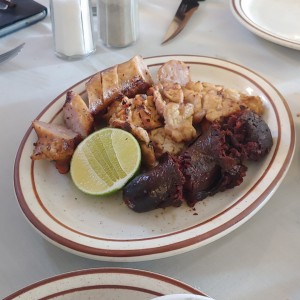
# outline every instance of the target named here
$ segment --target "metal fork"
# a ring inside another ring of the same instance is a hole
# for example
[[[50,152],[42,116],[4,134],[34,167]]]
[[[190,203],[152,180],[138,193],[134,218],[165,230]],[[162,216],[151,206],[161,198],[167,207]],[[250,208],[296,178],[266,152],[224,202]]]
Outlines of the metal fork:
[[[0,64],[16,56],[21,50],[25,44],[26,43],[23,43],[18,46],[4,53],[0,54]]]

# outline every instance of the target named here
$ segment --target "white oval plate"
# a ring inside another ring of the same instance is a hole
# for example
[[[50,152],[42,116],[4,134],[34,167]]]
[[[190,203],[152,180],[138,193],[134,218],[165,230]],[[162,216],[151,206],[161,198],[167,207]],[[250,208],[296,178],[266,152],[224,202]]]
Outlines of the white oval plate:
[[[74,186],[69,175],[60,175],[52,163],[45,161],[33,161],[29,158],[33,150],[33,144],[37,138],[33,129],[29,128],[22,141],[16,157],[14,173],[15,192],[20,205],[25,215],[32,225],[47,239],[58,246],[73,253],[90,258],[109,261],[140,261],[161,258],[185,252],[207,244],[225,235],[245,222],[266,203],[279,185],[286,173],[291,161],[295,144],[295,131],[290,111],[286,102],[277,90],[266,80],[252,71],[239,65],[215,58],[183,55],[184,56],[163,56],[145,59],[151,71],[154,75],[161,64],[171,59],[183,60],[189,65],[193,79],[221,84],[261,97],[266,108],[265,118],[271,129],[274,140],[274,146],[268,156],[261,162],[249,165],[248,173],[243,183],[238,187],[218,194],[196,204],[193,209],[184,205],[179,208],[158,209],[147,213],[136,213],[127,208],[119,194],[104,198],[89,196],[82,193]],[[62,106],[65,100],[65,91],[51,102],[40,114],[37,118],[46,122],[62,122]],[[83,95],[86,79],[69,88]]]
[[[24,299],[36,300],[41,299],[62,299],[66,300],[70,299],[87,299],[94,300],[99,299],[112,300],[117,299],[122,300],[133,299],[146,300],[155,298],[160,296],[172,294],[186,294],[201,295],[205,299],[209,300],[204,293],[180,281],[159,274],[141,270],[122,268],[96,268],[94,269],[81,270],[63,274],[40,281],[22,289],[5,298],[5,300]]]
[[[295,49],[300,50],[300,24],[299,20],[300,12],[300,4],[298,0],[286,0],[282,1],[266,0],[231,0],[231,10],[239,22],[252,32],[265,39],[283,46]]]

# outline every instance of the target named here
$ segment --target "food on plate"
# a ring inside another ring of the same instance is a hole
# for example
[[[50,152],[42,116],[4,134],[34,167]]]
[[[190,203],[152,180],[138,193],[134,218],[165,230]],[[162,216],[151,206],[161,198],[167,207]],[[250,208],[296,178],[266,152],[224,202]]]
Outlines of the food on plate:
[[[260,97],[246,94],[217,84],[193,80],[190,73],[190,67],[181,61],[171,60],[163,64],[159,69],[154,80],[141,56],[136,56],[128,61],[94,74],[86,83],[86,93],[78,94],[71,90],[67,92],[63,110],[63,125],[45,124],[40,121],[33,121],[33,127],[39,136],[32,156],[32,160],[45,159],[55,161],[59,173],[68,173],[73,155],[72,164],[77,166],[70,172],[76,185],[80,186],[79,180],[84,180],[79,171],[89,160],[80,160],[74,157],[74,151],[87,153],[90,144],[89,137],[102,128],[117,128],[131,133],[139,145],[142,156],[142,173],[132,180],[123,190],[124,202],[135,211],[146,211],[160,207],[179,206],[185,201],[190,206],[201,200],[218,192],[241,184],[248,168],[243,163],[248,160],[259,160],[269,152],[272,145],[272,137],[268,126],[261,117],[264,113],[264,106]],[[102,171],[98,184],[95,176],[80,189],[91,194],[102,194],[117,189],[114,175],[107,171],[105,176]],[[97,142],[99,153],[108,150]],[[104,187],[103,178],[109,180],[105,183],[113,187]],[[112,168],[116,160],[110,164]]]
[[[218,120],[240,110],[241,107],[249,107],[261,116],[264,111],[263,103],[259,97],[246,95],[235,90],[226,88],[220,85],[197,81],[192,81],[189,68],[183,61],[171,60],[161,66],[157,73],[157,81],[153,80],[153,85],[143,94],[138,94],[131,98],[126,96],[120,98],[116,98],[106,109],[104,113],[100,116],[109,126],[121,128],[130,131],[137,139],[141,145],[143,158],[143,165],[149,168],[151,168],[158,164],[159,157],[166,152],[176,155],[199,135],[199,127],[202,120],[207,120],[211,122]]]
[[[155,105],[152,96],[142,95],[138,94],[133,98],[123,97],[122,101],[115,101],[113,108],[110,108],[109,113],[105,117],[108,121],[109,126],[126,130],[132,133],[137,139],[141,145],[143,156],[143,162],[148,166],[153,166],[157,163],[153,147],[149,135],[150,130],[163,126],[163,124],[155,108]]]
[[[163,207],[172,206],[180,206],[185,200],[191,208],[199,201],[218,192],[240,185],[243,181],[243,178],[246,174],[247,168],[244,164],[244,161],[251,160],[260,160],[269,152],[272,146],[273,142],[270,130],[268,126],[261,117],[254,112],[248,109],[243,110],[210,124],[207,130],[195,140],[193,144],[188,147],[179,156],[172,156],[169,154],[163,156],[160,164],[154,168],[137,176],[126,185],[123,190],[123,198],[128,207],[137,212],[143,212]]]
[[[183,176],[178,158],[167,153],[165,153],[161,158],[161,163],[152,169],[142,173],[133,179],[123,190],[123,199],[127,206],[137,212],[144,212],[159,208],[164,208],[170,206],[178,207],[181,206],[184,200],[182,195],[183,191],[184,176]]]
[[[190,75],[189,68],[184,62],[175,60],[170,60],[161,66],[157,73],[157,77],[159,82],[163,84],[164,83],[173,83],[181,85],[179,86],[184,86],[189,82],[191,81],[191,77]]]
[[[63,111],[66,127],[70,129],[79,134],[83,138],[87,137],[93,130],[94,124],[94,120],[92,115],[86,104],[80,95],[79,95],[73,91],[68,91],[66,96],[66,100],[63,106]]]
[[[63,106],[64,125],[59,125],[52,123],[47,123],[37,120],[34,121],[32,125],[36,132],[39,140],[35,143],[35,147],[31,158],[34,160],[38,160],[45,159],[51,161],[55,161],[56,167],[60,173],[64,174],[69,171],[70,161],[74,151],[78,144],[94,130],[94,119],[83,99],[78,94],[73,91],[67,91],[66,100]]]
[[[145,63],[141,56],[135,56],[130,60],[112,67],[103,71],[99,72],[90,78],[90,79],[86,84],[87,95],[88,95],[89,108],[92,114],[96,115],[104,110],[113,102],[118,99],[120,99],[124,96],[133,97],[137,94],[145,93],[149,87],[153,85],[153,80]]]
[[[180,155],[182,163],[182,170],[185,178],[184,189],[184,196],[189,206],[194,206],[196,202],[213,195],[217,192],[232,188],[241,184],[246,173],[247,168],[243,163],[249,160],[258,161],[268,154],[273,144],[272,136],[269,128],[265,121],[258,115],[254,112],[248,109],[244,109],[220,120],[212,123],[207,130],[203,132],[195,142]]]
[[[51,124],[37,120],[36,120],[31,123],[38,137],[37,141],[34,145],[34,149],[30,159],[35,160],[44,160],[55,161],[57,169],[62,173],[68,172],[68,164],[73,154],[76,147],[80,142],[82,138],[79,134],[69,129],[64,126],[50,123]]]
[[[245,95],[237,91],[209,83],[192,81],[189,68],[183,61],[171,60],[162,65],[157,72],[157,82],[154,81],[142,57],[136,56],[128,61],[97,73],[90,78],[86,84],[86,93],[87,99],[84,99],[73,91],[67,91],[66,101],[63,108],[64,122],[67,128],[78,133],[83,138],[99,127],[98,122],[103,126],[120,128],[131,132],[139,142],[141,146],[144,166],[151,168],[158,164],[159,158],[165,153],[178,154],[199,135],[199,125],[203,119],[212,122],[239,110],[241,106],[250,107],[259,114],[263,114],[263,104],[259,97]],[[64,160],[65,167],[58,170],[63,173],[68,171],[69,162]],[[51,151],[47,159],[56,161],[56,156],[51,157]],[[39,158],[33,155],[33,159]]]
[[[74,153],[72,158],[70,171],[73,182],[80,190],[88,194],[95,195],[104,195],[109,194],[122,188],[136,173],[140,167],[141,157],[140,147],[137,141],[131,134],[126,131],[109,127],[97,131],[90,135],[79,144]]]

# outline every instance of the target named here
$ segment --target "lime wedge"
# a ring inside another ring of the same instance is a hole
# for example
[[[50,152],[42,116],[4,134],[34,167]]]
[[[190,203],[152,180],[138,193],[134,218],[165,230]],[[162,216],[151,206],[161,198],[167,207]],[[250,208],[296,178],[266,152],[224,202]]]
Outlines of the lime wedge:
[[[104,195],[112,193],[119,190],[135,175],[139,168],[141,161],[141,150],[139,144],[132,134],[124,130],[113,128],[105,128],[91,134],[78,145],[72,157],[70,169],[71,177],[75,185],[82,191],[88,194],[95,195]]]

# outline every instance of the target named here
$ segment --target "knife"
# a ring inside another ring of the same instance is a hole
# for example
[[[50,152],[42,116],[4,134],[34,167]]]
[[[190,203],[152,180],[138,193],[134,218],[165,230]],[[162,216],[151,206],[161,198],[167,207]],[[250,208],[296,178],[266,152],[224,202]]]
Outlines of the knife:
[[[163,44],[172,39],[180,33],[187,23],[195,11],[198,9],[199,5],[198,1],[206,1],[204,0],[182,0],[171,23],[166,33],[162,43],[160,44]]]

